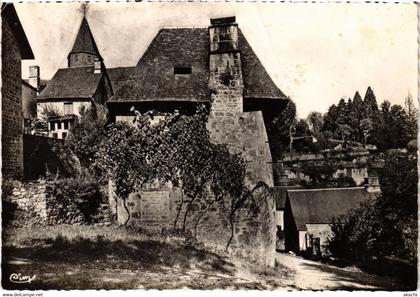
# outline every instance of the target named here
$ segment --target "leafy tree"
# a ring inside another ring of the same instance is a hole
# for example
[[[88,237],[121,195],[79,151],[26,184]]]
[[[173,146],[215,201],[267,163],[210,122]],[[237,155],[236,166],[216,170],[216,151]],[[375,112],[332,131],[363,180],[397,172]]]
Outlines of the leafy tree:
[[[390,151],[385,156],[385,165],[381,175],[381,181],[382,192],[377,198],[367,201],[358,208],[351,211],[346,215],[332,222],[331,226],[333,234],[329,241],[329,246],[332,253],[338,256],[358,261],[365,261],[373,256],[377,257],[394,256],[416,263],[417,251],[417,183],[418,179],[417,170],[417,158],[415,154],[403,154],[397,151]]]
[[[82,167],[89,168],[94,164],[97,150],[98,151],[105,136],[105,127],[108,122],[108,113],[105,106],[93,103],[91,107],[87,108],[83,107],[80,110],[80,115],[76,120],[71,127],[69,135],[65,142],[66,149],[76,155]]]
[[[391,105],[389,101],[384,101],[381,105],[381,110],[382,122],[379,145],[381,149],[385,150],[395,148],[404,148],[410,140],[410,137],[407,130],[407,115],[402,107],[398,105]]]
[[[289,136],[290,130],[290,126],[295,125],[297,121],[296,120],[296,106],[293,101],[289,101],[289,102],[285,109],[279,114],[273,118],[271,122],[267,123],[267,132],[269,136],[270,146],[272,156],[274,160],[281,157],[283,153],[289,150],[290,137]]]

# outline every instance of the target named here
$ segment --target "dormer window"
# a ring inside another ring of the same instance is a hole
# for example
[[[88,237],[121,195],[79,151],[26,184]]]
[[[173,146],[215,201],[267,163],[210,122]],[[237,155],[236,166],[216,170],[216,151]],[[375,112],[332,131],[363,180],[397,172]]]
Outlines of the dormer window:
[[[192,71],[191,66],[175,66],[174,69],[174,74],[177,75],[188,75],[192,73]]]

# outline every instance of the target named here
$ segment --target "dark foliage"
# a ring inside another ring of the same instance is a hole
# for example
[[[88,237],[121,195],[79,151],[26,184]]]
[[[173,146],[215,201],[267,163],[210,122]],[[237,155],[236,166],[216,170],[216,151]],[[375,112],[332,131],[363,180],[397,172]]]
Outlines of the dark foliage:
[[[47,190],[47,195],[54,197],[54,209],[57,213],[53,217],[56,223],[94,223],[94,218],[98,211],[103,198],[102,197],[98,182],[87,176],[83,176],[81,177],[55,180],[48,183]]]
[[[390,152],[385,157],[385,166],[381,174],[382,193],[378,195],[376,199],[369,200],[360,207],[351,211],[346,215],[333,221],[331,225],[333,235],[329,241],[329,248],[333,255],[359,262],[365,262],[374,259],[384,259],[388,257],[401,259],[413,265],[417,263],[417,185],[418,178],[417,173],[417,159],[416,155],[397,152]]]

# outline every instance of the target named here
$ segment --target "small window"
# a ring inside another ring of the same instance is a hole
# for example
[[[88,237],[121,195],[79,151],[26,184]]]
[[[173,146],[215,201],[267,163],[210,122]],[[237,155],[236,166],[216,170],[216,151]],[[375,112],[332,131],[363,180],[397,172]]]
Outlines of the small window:
[[[67,129],[65,130],[69,129],[69,122],[68,121],[64,121],[63,125],[64,123],[64,129]]]
[[[191,67],[174,67],[174,74],[178,74],[185,75],[191,74],[192,71]]]
[[[57,139],[58,138],[58,134],[57,133],[53,133],[53,138]]]
[[[73,102],[64,102],[64,114],[66,115],[73,114]]]
[[[74,61],[77,62],[78,62],[78,54],[75,54],[74,57]]]
[[[57,125],[57,129],[61,129],[61,122],[58,122]]]
[[[55,122],[50,122],[50,129],[51,131],[55,130]]]
[[[68,133],[64,132],[62,134],[62,139],[66,139],[67,138],[67,134]]]

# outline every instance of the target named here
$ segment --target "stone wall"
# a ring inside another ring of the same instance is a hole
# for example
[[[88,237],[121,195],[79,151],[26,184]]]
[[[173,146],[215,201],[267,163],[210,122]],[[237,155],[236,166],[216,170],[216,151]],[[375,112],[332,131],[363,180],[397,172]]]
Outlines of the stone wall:
[[[240,255],[260,264],[273,266],[275,257],[276,232],[275,211],[274,199],[265,190],[258,194],[258,207],[254,212],[246,208],[238,210],[234,217],[234,234],[229,249],[231,253]],[[113,211],[118,213],[117,219],[120,224],[128,223],[127,225],[149,230],[158,231],[165,229],[172,229],[181,206],[182,194],[179,188],[167,186],[153,188],[149,187],[141,192],[130,194],[125,204],[130,214],[129,217],[121,200],[115,203],[115,192],[111,184],[110,197],[110,204]],[[186,229],[199,241],[221,250],[225,249],[231,235],[231,230],[229,218],[230,208],[228,198],[223,204],[212,202],[212,197],[208,195],[200,200],[194,201],[191,205],[189,214],[186,221]],[[183,205],[179,214],[176,227],[182,228],[185,211],[189,201],[184,197]]]
[[[246,184],[252,187],[256,184],[261,181],[265,182],[269,186],[273,186],[273,176],[271,162],[271,154],[269,148],[268,140],[261,110],[254,112],[240,112],[236,113],[228,112],[211,112],[209,118],[208,127],[212,141],[219,143],[227,144],[232,153],[239,153],[243,156],[247,163],[246,180]]]
[[[2,182],[2,192],[3,201],[14,203],[18,209],[33,213],[40,217],[43,223],[51,225],[60,224],[81,224],[86,223],[82,211],[75,206],[75,204],[65,203],[56,197],[49,194],[50,192],[48,188],[52,185],[44,180],[40,180],[33,182],[22,182],[14,180],[7,180]],[[108,204],[101,204],[95,217],[95,222],[101,224],[106,224],[110,222],[110,216]]]
[[[7,186],[10,190],[9,194],[5,196],[5,201],[11,202],[16,204],[19,209],[36,213],[39,217],[45,220],[47,219],[46,194],[46,185],[45,181],[34,182],[24,183],[17,181],[6,181]],[[2,184],[2,189],[4,192],[4,188],[5,181]]]
[[[23,126],[22,95],[21,70],[21,58],[17,42],[14,36],[10,26],[6,18],[2,18],[2,88],[1,90],[2,98],[2,171],[3,177],[14,178],[21,178],[23,174],[23,140],[22,142]]]

